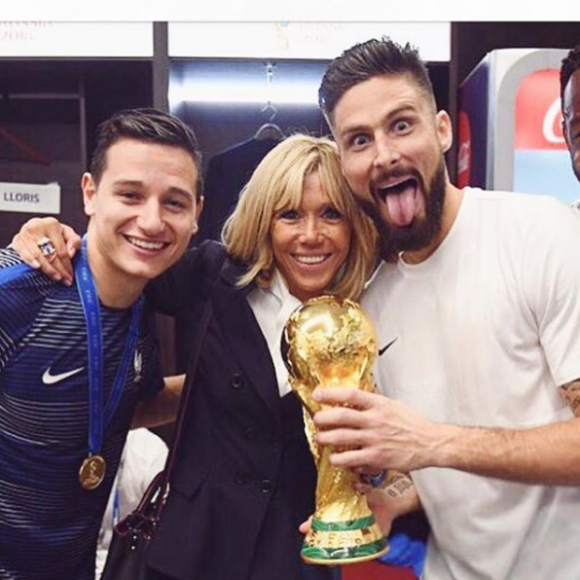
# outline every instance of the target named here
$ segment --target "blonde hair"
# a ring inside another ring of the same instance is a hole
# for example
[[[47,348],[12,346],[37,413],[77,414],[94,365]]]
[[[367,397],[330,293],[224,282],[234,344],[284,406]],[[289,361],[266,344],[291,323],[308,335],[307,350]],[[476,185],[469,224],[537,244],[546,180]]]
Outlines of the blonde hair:
[[[336,209],[342,213],[352,229],[350,249],[344,265],[338,271],[327,292],[341,296],[355,299],[359,296],[376,263],[377,235],[371,220],[358,208],[342,174],[336,145],[329,139],[297,134],[284,140],[265,156],[240,194],[236,208],[226,222],[222,231],[222,239],[230,256],[246,265],[248,269],[238,282],[239,286],[246,286],[254,280],[259,287],[269,287],[276,267],[270,235],[274,214],[285,209],[297,209],[301,202],[305,178],[317,170],[323,189]]]

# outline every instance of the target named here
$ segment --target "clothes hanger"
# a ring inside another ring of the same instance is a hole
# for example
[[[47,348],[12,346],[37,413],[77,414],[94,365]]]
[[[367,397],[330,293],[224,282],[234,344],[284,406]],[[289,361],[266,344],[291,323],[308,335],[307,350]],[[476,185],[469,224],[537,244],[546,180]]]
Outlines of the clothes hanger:
[[[260,111],[263,113],[268,112],[267,122],[261,125],[256,132],[253,139],[260,140],[282,140],[285,136],[283,132],[279,126],[273,122],[276,116],[277,112],[276,108],[269,102],[268,102],[265,108]]]
[[[259,140],[281,140],[286,136],[278,125],[274,123],[277,113],[276,107],[268,100],[265,107],[261,110],[261,114],[266,116],[267,121],[259,127],[254,136],[254,139]],[[271,93],[271,86],[275,64],[267,62],[269,63],[265,63],[266,71],[267,93],[269,96]]]
[[[282,131],[279,126],[273,123],[265,123],[259,127],[254,136],[254,139],[259,140],[280,140],[284,138],[284,135]]]

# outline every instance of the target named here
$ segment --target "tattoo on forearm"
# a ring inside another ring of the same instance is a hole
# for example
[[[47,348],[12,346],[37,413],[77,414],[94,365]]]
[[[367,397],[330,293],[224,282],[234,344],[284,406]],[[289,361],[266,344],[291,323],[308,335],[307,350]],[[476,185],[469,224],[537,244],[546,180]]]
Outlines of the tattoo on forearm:
[[[562,386],[561,390],[564,397],[568,403],[572,411],[576,417],[580,417],[580,379],[579,379]]]
[[[413,487],[413,483],[409,475],[392,470],[389,473],[385,482],[384,487],[385,492],[391,497],[396,498],[402,495],[409,488]]]

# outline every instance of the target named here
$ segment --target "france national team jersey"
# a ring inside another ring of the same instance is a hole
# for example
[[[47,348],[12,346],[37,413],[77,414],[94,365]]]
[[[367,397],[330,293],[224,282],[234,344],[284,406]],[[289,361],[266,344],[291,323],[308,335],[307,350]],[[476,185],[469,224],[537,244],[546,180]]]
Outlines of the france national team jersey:
[[[0,285],[0,579],[5,580],[93,580],[97,535],[137,400],[154,395],[163,385],[155,344],[142,321],[136,348],[126,377],[122,398],[112,420],[105,428],[101,455],[106,459],[107,469],[103,483],[93,491],[85,490],[79,482],[79,469],[88,452],[89,397],[87,363],[88,359],[86,325],[76,285],[68,287],[53,282],[39,272],[28,270],[19,276]],[[101,305],[103,344],[103,402],[107,401],[120,361],[131,321],[131,309],[112,309]],[[0,281],[7,267],[20,263],[13,251],[0,249]]]

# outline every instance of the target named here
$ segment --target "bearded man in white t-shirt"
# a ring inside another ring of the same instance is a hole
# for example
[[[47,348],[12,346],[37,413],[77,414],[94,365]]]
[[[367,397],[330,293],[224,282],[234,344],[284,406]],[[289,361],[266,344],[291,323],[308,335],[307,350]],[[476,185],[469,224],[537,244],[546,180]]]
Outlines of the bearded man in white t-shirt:
[[[371,492],[370,501],[386,532],[395,517],[422,505],[432,528],[423,578],[427,580],[569,580],[580,577],[580,419],[580,223],[573,209],[549,197],[456,188],[450,183],[443,156],[453,142],[449,114],[437,110],[426,68],[413,48],[382,39],[356,45],[331,63],[322,81],[320,100],[340,150],[344,174],[362,208],[373,217],[382,236],[384,260],[362,302],[376,325],[381,346],[392,345],[380,355],[374,376],[383,395],[350,390],[317,389],[319,401],[347,405],[318,412],[318,442],[334,446],[333,463],[369,469],[387,468],[409,473],[414,484],[398,495],[379,490]]]

